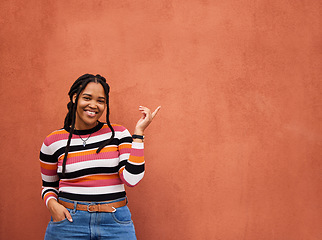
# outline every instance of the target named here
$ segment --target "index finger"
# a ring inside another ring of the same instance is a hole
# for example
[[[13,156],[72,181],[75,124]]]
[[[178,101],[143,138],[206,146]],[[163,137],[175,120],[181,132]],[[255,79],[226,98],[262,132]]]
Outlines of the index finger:
[[[161,107],[160,105],[158,108],[157,106],[157,108],[152,114],[152,118],[154,118],[156,114],[157,114]]]

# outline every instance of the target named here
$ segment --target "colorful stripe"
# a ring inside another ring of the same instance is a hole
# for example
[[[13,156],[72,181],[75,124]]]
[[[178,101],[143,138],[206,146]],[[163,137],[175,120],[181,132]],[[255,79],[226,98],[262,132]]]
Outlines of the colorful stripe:
[[[95,129],[96,131],[92,133],[85,146],[79,136],[74,134],[71,141],[70,148],[66,164],[66,177],[61,179],[62,163],[69,132],[64,129],[57,130],[47,136],[42,146],[40,153],[40,164],[43,183],[42,192],[42,197],[46,203],[52,198],[56,199],[60,196],[68,197],[69,199],[77,201],[104,201],[113,200],[120,196],[125,196],[124,184],[130,186],[135,186],[143,178],[144,172],[144,147],[143,143],[132,142],[131,135],[127,129],[120,125],[112,125],[115,132],[115,136],[112,142],[97,154],[96,151],[99,145],[105,140],[111,138],[111,132],[107,124],[99,123],[100,127]],[[83,139],[87,139],[88,135],[81,135]]]

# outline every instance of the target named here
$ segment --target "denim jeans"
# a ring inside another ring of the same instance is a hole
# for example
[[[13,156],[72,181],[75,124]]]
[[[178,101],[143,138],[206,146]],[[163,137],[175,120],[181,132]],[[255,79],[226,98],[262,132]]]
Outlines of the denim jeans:
[[[118,208],[113,213],[99,212],[91,212],[72,209],[67,209],[72,216],[73,222],[69,222],[67,219],[57,222],[53,222],[52,218],[47,227],[45,236],[45,240],[66,240],[64,239],[73,240],[103,240],[107,239],[130,240],[136,240],[134,225],[131,219],[131,214],[129,209],[126,205],[122,207]],[[62,199],[64,201],[74,203],[74,207],[77,203],[89,205],[94,203],[84,202],[78,202]],[[118,200],[119,201],[125,198]]]

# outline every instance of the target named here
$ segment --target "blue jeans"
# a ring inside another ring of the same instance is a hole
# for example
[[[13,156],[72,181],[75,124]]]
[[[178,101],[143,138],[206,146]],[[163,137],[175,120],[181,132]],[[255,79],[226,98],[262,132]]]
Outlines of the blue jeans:
[[[45,236],[45,240],[86,240],[106,239],[131,240],[136,240],[134,225],[131,219],[131,214],[127,205],[116,209],[116,212],[111,213],[101,212],[90,212],[73,209],[67,209],[72,216],[73,222],[69,222],[67,219],[57,222],[53,222],[52,218],[47,227]],[[94,203],[84,202],[78,202],[62,199],[64,201],[74,203],[74,207],[77,203],[89,205]],[[124,198],[118,200],[116,201],[124,200]],[[116,202],[115,200],[110,202]]]

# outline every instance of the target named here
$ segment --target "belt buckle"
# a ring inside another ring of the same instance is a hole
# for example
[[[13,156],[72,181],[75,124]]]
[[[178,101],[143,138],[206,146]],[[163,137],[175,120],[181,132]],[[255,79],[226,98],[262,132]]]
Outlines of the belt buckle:
[[[91,206],[95,206],[97,204],[89,203],[91,204],[87,205],[87,211],[91,213],[95,212],[97,211],[92,211],[88,208]]]

